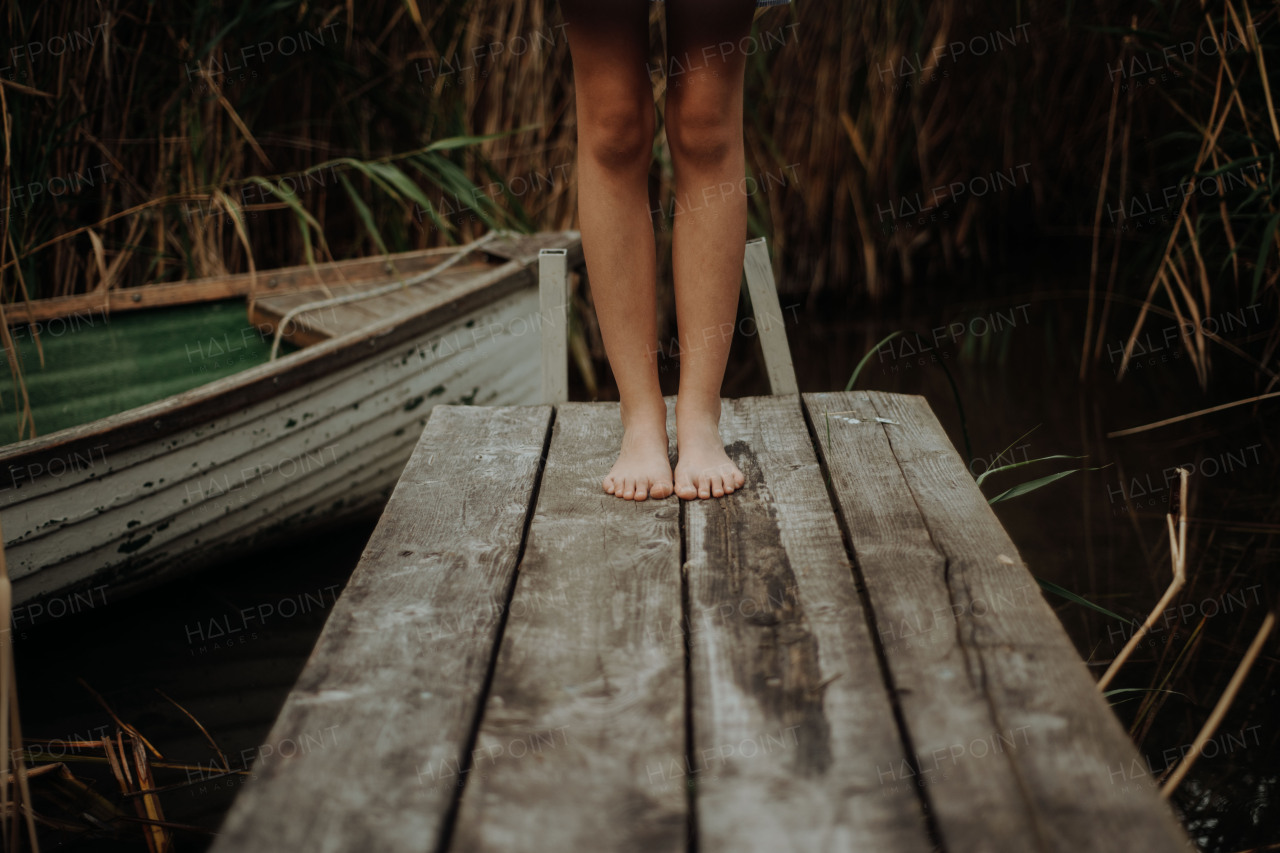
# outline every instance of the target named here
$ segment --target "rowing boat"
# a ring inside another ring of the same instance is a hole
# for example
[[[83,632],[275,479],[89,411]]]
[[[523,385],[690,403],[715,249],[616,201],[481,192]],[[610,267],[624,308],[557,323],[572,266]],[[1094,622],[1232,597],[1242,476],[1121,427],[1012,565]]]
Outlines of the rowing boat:
[[[434,404],[518,405],[542,402],[540,335],[552,316],[539,310],[538,255],[542,248],[564,249],[569,268],[583,265],[579,234],[569,231],[524,236],[495,232],[468,247],[268,271],[226,280],[159,286],[147,308],[130,311],[130,292],[79,297],[74,311],[44,305],[4,306],[10,323],[16,317],[40,327],[49,345],[55,317],[81,325],[63,348],[85,363],[70,371],[82,391],[74,399],[30,403],[37,427],[51,422],[59,429],[0,447],[0,526],[14,594],[15,620],[122,597],[185,573],[335,522],[376,516],[390,495]],[[20,352],[29,386],[39,385],[37,359]],[[110,358],[122,338],[129,340],[124,358]],[[13,399],[4,412],[13,438]],[[100,319],[85,308],[101,298]],[[148,326],[144,314],[163,318]]]

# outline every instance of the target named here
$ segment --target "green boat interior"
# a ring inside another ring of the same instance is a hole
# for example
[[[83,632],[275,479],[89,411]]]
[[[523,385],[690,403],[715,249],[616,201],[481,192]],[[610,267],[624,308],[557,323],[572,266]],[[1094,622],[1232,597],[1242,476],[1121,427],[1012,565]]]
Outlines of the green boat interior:
[[[0,394],[0,446],[33,437],[30,426],[19,433],[27,404],[37,437],[170,397],[270,360],[271,327],[260,329],[247,319],[245,300],[238,298],[127,312],[85,312],[10,327],[18,363],[9,387]],[[280,357],[299,348],[282,340]],[[26,392],[18,383],[19,372]]]

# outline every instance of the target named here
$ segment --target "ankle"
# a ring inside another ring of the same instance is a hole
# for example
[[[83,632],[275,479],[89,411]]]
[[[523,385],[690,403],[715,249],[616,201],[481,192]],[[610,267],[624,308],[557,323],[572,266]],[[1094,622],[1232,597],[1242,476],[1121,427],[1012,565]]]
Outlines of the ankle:
[[[620,403],[620,415],[624,430],[634,427],[650,427],[659,426],[665,430],[667,411],[665,401],[659,396],[654,399]]]
[[[718,397],[704,400],[682,396],[677,398],[676,407],[676,417],[678,423],[683,421],[688,423],[707,422],[718,426],[721,413],[721,403]]]

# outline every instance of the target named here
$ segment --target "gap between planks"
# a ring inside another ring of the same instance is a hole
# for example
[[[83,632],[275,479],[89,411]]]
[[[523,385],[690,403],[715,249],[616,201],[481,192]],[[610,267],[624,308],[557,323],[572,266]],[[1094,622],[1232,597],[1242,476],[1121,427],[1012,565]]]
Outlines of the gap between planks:
[[[1188,839],[1166,804],[1148,790],[1120,797],[1109,771],[1114,761],[1137,760],[1137,750],[1098,693],[1070,639],[1041,595],[1013,545],[923,398],[870,392],[804,394],[832,483],[834,497],[876,614],[896,642],[883,645],[911,741],[923,749],[917,760],[962,748],[934,778],[910,775],[930,783],[921,786],[949,850],[997,849],[1001,845],[1031,850],[1114,849],[1180,850]],[[1005,733],[1022,732],[1022,744],[967,756],[964,747]],[[866,425],[825,430],[823,410],[857,415]],[[933,626],[921,631],[921,615],[933,614]],[[893,425],[876,425],[876,416],[885,416]],[[1030,589],[1021,602],[1014,593]],[[973,606],[985,599],[985,613]]]
[[[465,778],[471,769],[472,763],[471,759],[484,717],[483,711],[492,687],[498,656],[505,634],[508,615],[510,611],[526,549],[532,521],[538,502],[557,413],[556,407],[552,406],[542,443],[540,455],[523,523],[513,571],[503,598],[502,610],[495,632],[495,637],[487,671],[478,698],[477,711],[470,731],[465,741],[463,754],[466,760],[459,766],[459,776]],[[458,788],[452,802],[443,818],[437,849],[444,852],[450,849],[458,814],[465,790],[465,784]]]

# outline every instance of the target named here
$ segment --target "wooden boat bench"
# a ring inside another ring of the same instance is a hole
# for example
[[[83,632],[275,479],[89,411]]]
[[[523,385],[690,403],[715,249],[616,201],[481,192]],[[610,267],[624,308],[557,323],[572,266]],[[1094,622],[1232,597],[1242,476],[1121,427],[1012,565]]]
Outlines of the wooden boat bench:
[[[503,407],[437,406],[307,664],[267,738],[273,748],[238,794],[212,851],[701,851],[1167,851],[1189,845],[1171,810],[1153,788],[1129,786],[1116,772],[1140,759],[924,398],[857,391],[724,400],[722,435],[747,484],[723,500],[623,502],[600,490],[621,439],[617,404],[588,403]]]

